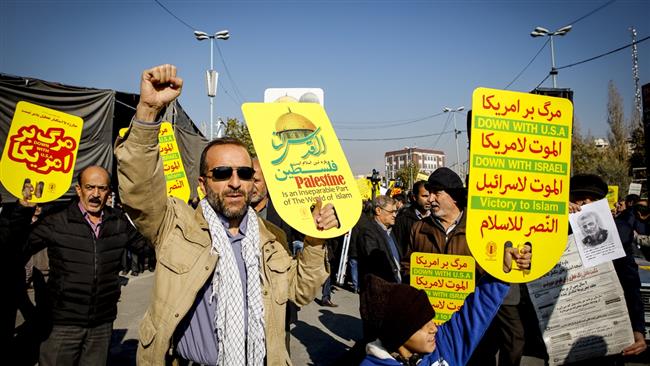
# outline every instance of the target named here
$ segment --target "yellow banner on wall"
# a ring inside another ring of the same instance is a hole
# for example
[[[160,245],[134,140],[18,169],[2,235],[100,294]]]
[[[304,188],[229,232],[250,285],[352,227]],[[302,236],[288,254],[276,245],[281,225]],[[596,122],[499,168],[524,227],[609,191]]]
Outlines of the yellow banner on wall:
[[[23,101],[17,103],[7,138],[0,163],[0,175],[2,183],[11,194],[18,198],[22,198],[23,186],[28,179],[34,187],[35,191],[31,201],[40,203],[52,201],[60,197],[69,190],[72,182],[78,149],[84,121],[79,117]]]
[[[411,255],[410,272],[410,285],[416,288],[425,290],[435,311],[434,323],[439,325],[450,319],[453,314],[461,308],[467,295],[473,292],[475,288],[475,261],[473,257],[466,256],[415,252]]]
[[[545,274],[557,263],[565,248],[568,229],[568,209],[573,106],[568,99],[483,88],[477,88],[473,94],[470,157],[470,172],[468,190],[467,241],[471,251],[480,266],[495,277],[508,282],[529,282]],[[532,247],[532,262],[530,270],[521,270],[515,267],[508,274],[503,271],[504,249],[509,246],[522,249],[526,244]]]
[[[241,107],[264,174],[270,196],[279,214],[290,226],[307,235],[320,238],[328,238],[343,235],[355,225],[361,213],[361,198],[358,187],[339,142],[323,107],[314,103],[246,103]],[[310,208],[318,196],[323,204],[332,203],[337,213],[341,227],[324,231],[318,230],[313,220]]]
[[[176,142],[172,124],[168,122],[162,122],[160,127],[159,138],[159,149],[161,158],[163,165],[164,173],[168,195],[176,197],[185,202],[188,202],[191,191],[185,170],[181,158],[180,152]]]

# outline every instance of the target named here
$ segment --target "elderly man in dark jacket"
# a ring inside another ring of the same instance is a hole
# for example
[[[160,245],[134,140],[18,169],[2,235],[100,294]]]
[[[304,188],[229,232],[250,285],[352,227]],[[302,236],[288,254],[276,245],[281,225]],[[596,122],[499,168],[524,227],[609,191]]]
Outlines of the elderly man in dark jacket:
[[[391,197],[385,196],[379,196],[374,199],[373,204],[374,219],[363,228],[359,235],[358,251],[359,271],[361,282],[361,289],[363,292],[364,284],[364,277],[368,274],[373,274],[387,281],[397,283],[401,282],[399,263],[400,257],[395,238],[391,231],[394,224],[397,211],[395,201]]]
[[[117,305],[120,295],[119,273],[121,256],[127,244],[139,252],[144,248],[146,241],[122,213],[107,206],[106,202],[110,191],[110,174],[100,166],[89,166],[79,173],[76,188],[77,198],[66,209],[46,217],[33,228],[26,245],[25,255],[30,255],[47,247],[50,263],[50,277],[48,282],[49,312],[52,328],[48,338],[41,344],[39,364],[43,366],[52,365],[106,365],[113,323],[117,314]]]

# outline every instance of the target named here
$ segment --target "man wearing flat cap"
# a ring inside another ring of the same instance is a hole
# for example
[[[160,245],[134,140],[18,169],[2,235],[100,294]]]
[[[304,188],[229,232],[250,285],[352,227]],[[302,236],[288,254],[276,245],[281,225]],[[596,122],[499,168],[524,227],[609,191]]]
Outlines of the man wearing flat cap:
[[[612,261],[623,289],[634,336],[635,342],[623,350],[623,356],[638,355],[646,349],[646,345],[644,337],[645,329],[644,310],[640,292],[640,282],[637,265],[633,256],[633,246],[634,232],[632,226],[622,217],[616,217],[615,222],[626,256]],[[600,200],[606,197],[608,190],[608,186],[602,178],[593,174],[575,174],[570,181],[570,213],[580,211],[580,206]],[[618,361],[614,358],[610,357],[606,359],[598,359],[598,365],[614,365]]]

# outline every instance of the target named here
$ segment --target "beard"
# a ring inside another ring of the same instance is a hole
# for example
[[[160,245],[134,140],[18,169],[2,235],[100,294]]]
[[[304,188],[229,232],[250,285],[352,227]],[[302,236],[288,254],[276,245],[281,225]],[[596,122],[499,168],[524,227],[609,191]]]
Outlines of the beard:
[[[221,214],[229,220],[237,219],[241,219],[246,213],[250,204],[250,192],[247,192],[241,189],[236,190],[226,189],[220,193],[213,190],[206,184],[206,197],[208,202],[214,211]],[[241,205],[237,203],[229,204],[231,205],[226,204],[224,197],[229,194],[241,194],[244,199]]]

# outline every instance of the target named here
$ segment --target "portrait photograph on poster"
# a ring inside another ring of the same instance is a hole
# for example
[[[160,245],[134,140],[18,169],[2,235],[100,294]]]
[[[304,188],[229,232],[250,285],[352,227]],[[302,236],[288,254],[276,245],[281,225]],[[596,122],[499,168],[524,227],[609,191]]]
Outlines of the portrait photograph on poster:
[[[606,198],[589,204],[583,205],[581,211],[569,215],[569,221],[572,228],[576,244],[582,260],[585,267],[592,267],[607,261],[613,260],[624,256],[625,254],[617,229]]]

